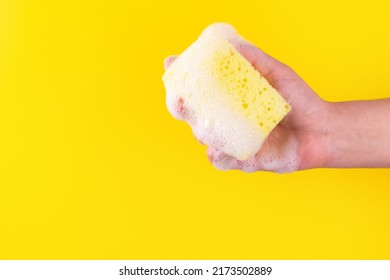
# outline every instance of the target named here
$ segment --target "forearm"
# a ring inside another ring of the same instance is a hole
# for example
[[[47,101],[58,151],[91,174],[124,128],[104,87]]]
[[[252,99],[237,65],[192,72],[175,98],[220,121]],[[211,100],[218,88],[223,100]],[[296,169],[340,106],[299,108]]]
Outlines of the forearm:
[[[329,103],[329,117],[325,137],[326,148],[327,152],[327,159],[324,167],[346,167],[390,167],[390,99],[382,99],[384,100],[361,101],[357,101],[334,103]]]

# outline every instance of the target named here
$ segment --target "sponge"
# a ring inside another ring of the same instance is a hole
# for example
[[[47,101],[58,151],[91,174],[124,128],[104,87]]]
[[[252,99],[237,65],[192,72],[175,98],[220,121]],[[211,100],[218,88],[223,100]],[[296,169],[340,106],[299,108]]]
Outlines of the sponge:
[[[197,40],[182,53],[170,66],[163,75],[163,80],[166,90],[166,101],[169,112],[177,119],[185,121],[189,124],[198,140],[207,145],[239,160],[246,160],[255,155],[260,149],[266,138],[274,128],[290,110],[290,106],[283,98],[268,82],[234,47],[230,42],[235,39],[241,40],[232,26],[226,24],[218,23],[206,28]]]

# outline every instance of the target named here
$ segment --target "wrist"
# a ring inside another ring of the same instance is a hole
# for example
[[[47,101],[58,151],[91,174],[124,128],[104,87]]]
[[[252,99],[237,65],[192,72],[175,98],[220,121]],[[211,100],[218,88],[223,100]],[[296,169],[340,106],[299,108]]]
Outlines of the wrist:
[[[301,160],[299,169],[301,170],[330,167],[333,163],[335,154],[332,145],[334,134],[334,127],[332,127],[332,119],[336,119],[337,112],[335,104],[321,100],[318,106],[318,110],[316,110],[315,117],[308,128],[304,130],[302,134],[299,135],[299,142],[302,144],[299,150],[299,156]]]
[[[342,116],[343,111],[342,107],[342,103],[334,102],[326,102],[327,106],[327,116],[325,133],[322,136],[323,147],[325,154],[325,159],[322,167],[326,168],[339,167],[337,166],[342,156],[343,150],[345,150],[346,140],[346,135],[341,135],[347,133],[348,127],[343,127],[346,125],[342,121],[343,117]]]
[[[385,167],[390,165],[390,151],[388,144],[390,137],[390,128],[388,124],[390,103],[390,100],[371,100],[369,101],[351,101],[345,102],[327,103],[327,116],[326,133],[322,136],[326,160],[323,167],[344,168],[367,167]]]

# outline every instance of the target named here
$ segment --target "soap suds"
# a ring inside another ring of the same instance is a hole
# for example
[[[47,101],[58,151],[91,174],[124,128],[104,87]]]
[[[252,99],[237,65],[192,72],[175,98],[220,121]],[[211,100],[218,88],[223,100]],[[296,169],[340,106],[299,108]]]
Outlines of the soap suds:
[[[210,147],[207,150],[207,156],[214,167],[220,170],[239,170],[250,173],[261,170],[270,171],[278,173],[289,173],[299,169],[298,144],[298,140],[293,137],[289,137],[284,143],[279,143],[279,145],[273,145],[269,143],[267,139],[259,152],[254,156],[244,161],[240,161],[224,153],[220,150]]]

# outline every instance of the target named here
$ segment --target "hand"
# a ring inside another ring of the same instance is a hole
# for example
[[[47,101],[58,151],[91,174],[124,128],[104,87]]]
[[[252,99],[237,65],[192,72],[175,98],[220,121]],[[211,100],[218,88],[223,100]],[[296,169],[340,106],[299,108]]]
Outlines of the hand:
[[[252,45],[240,43],[235,45],[236,49],[271,83],[288,102],[291,105],[292,109],[285,119],[277,125],[267,138],[259,152],[253,157],[245,161],[239,161],[232,157],[212,148],[208,148],[207,153],[209,159],[214,166],[219,169],[241,169],[245,171],[249,171],[266,170],[280,172],[293,171],[293,170],[316,167],[322,165],[326,159],[322,148],[324,145],[321,141],[319,135],[324,133],[327,115],[327,103],[320,99],[315,93],[292,69],[268,55]],[[166,68],[174,61],[175,57],[170,56],[165,61]]]
[[[270,83],[288,101],[292,109],[289,113],[272,131],[268,136],[259,152],[251,158],[245,161],[240,161],[216,149],[208,148],[207,153],[209,159],[216,168],[225,170],[238,169],[249,172],[261,170],[272,171],[280,173],[322,167],[390,167],[390,127],[388,123],[390,116],[390,99],[370,101],[358,101],[334,103],[330,103],[323,100],[288,66],[280,62],[249,43],[241,41],[232,42],[236,48]],[[169,66],[176,57],[168,57],[165,61],[165,68]]]

